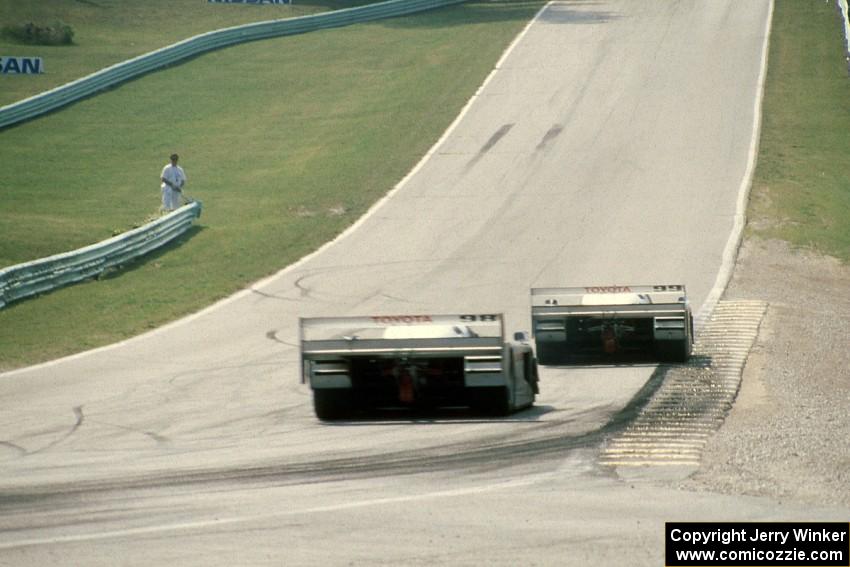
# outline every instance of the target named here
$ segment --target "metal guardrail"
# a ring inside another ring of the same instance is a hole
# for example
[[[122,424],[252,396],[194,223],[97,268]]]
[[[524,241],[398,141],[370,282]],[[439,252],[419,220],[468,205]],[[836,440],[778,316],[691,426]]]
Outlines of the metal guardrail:
[[[385,2],[302,17],[256,23],[209,32],[104,69],[88,76],[13,104],[0,108],[0,129],[34,118],[141,75],[209,51],[240,43],[337,27],[407,14],[459,3],[466,0],[390,0]],[[11,302],[100,275],[106,270],[129,262],[169,242],[187,230],[201,212],[201,203],[194,202],[143,226],[99,243],[74,251],[0,269],[0,308]]]
[[[149,72],[168,66],[209,51],[245,42],[296,34],[399,16],[440,7],[461,3],[466,0],[390,0],[370,5],[299,17],[255,23],[208,32],[112,66],[77,80],[15,103],[0,108],[0,129],[32,119]]]
[[[107,68],[75,81],[13,104],[0,108],[0,129],[34,118],[141,75],[209,51],[240,43],[319,30],[403,15],[459,3],[466,0],[390,0],[385,2],[309,16],[255,23],[206,33]],[[11,302],[100,275],[106,270],[129,262],[169,242],[187,230],[202,211],[200,202],[194,202],[143,226],[99,243],[74,251],[0,269],[0,308]]]
[[[145,225],[104,241],[70,252],[55,255],[41,259],[0,269],[0,308],[11,302],[100,275],[104,271],[127,263],[171,241],[188,230],[201,213],[201,202],[195,201]]]

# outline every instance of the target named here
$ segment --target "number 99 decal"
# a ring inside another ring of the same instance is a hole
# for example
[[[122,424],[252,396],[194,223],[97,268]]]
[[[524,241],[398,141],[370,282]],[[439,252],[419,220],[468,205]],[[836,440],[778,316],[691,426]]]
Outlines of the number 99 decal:
[[[465,322],[474,322],[478,321],[485,322],[495,322],[500,320],[500,315],[494,314],[485,314],[483,315],[461,315],[460,319]]]

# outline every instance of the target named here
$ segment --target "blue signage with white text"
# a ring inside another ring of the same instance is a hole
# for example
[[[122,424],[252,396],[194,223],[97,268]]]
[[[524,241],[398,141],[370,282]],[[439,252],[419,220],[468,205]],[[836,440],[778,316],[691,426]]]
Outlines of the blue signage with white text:
[[[28,57],[0,56],[0,74],[40,74],[44,72],[43,61],[41,57]]]
[[[292,0],[208,0],[208,3],[242,4],[290,4]]]

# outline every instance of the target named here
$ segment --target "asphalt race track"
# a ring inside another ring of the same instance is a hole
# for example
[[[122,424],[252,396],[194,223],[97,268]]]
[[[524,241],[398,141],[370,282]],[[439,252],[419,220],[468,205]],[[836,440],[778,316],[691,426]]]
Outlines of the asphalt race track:
[[[431,415],[379,414],[371,418],[325,425],[314,418],[309,388],[299,382],[298,317],[422,313],[505,313],[509,332],[529,329],[529,287],[596,284],[686,283],[695,311],[708,301],[730,259],[724,256],[751,166],[770,0],[579,0],[552,3],[521,36],[443,140],[384,202],[340,239],[270,279],[195,316],[125,343],[0,377],[0,565],[484,565],[662,565],[665,520],[845,520],[847,509],[817,509],[772,500],[676,490],[655,478],[625,479],[596,462],[599,444],[622,424],[656,368],[650,365],[544,369],[537,407],[504,419],[482,419],[447,410]]]

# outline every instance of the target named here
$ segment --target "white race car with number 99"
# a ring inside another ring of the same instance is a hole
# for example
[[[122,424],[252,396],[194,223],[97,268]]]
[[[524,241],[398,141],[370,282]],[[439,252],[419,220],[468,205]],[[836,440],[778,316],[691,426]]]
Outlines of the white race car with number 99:
[[[641,357],[668,362],[686,362],[691,354],[694,337],[694,324],[684,285],[626,285],[549,288],[535,288],[531,290],[532,327],[541,365],[554,365],[595,360],[608,362],[632,359]]]

